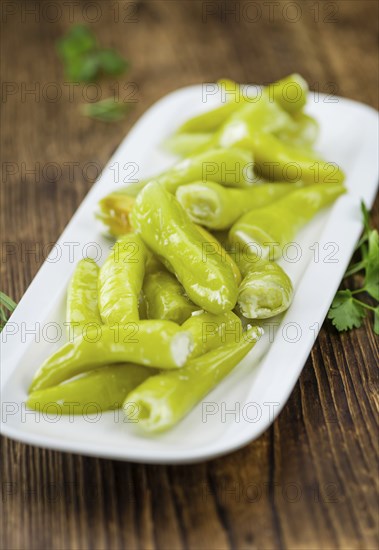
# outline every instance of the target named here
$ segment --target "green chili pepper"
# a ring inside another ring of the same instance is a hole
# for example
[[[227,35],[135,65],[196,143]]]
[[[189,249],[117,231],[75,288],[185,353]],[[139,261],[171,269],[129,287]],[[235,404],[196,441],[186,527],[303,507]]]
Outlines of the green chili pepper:
[[[268,95],[271,101],[277,102],[283,109],[292,114],[301,111],[306,104],[309,87],[307,83],[299,74],[292,74],[282,79],[269,85],[265,89],[265,91]]]
[[[288,127],[295,127],[296,125],[291,116],[285,111],[275,102],[270,100],[267,95],[264,93],[253,101],[245,104],[231,116],[214,136],[214,140],[211,146],[218,147],[231,147],[243,149],[250,152],[253,151],[254,139],[255,133],[270,132],[275,132]]]
[[[95,216],[102,221],[108,228],[111,235],[117,238],[125,234],[133,231],[130,222],[130,214],[135,201],[134,197],[130,196],[123,192],[113,192],[98,202],[100,210]]]
[[[255,157],[255,168],[259,175],[270,180],[282,181],[284,180],[293,182],[301,180],[307,184],[325,183],[329,185],[333,183],[342,183],[345,177],[343,171],[335,164],[324,161],[308,150],[301,150],[296,147],[292,147],[286,144],[273,135],[262,133],[256,133],[253,138],[252,146]]]
[[[194,314],[182,324],[182,329],[190,333],[193,339],[193,348],[189,358],[193,358],[206,353],[222,345],[229,344],[233,342],[240,342],[242,334],[242,323],[238,316],[231,311],[216,315],[205,312],[198,312]]]
[[[131,199],[135,198],[146,185],[151,182],[160,183],[168,192],[175,193],[178,186],[197,181],[207,181],[211,180],[229,187],[247,187],[253,184],[257,179],[253,172],[253,161],[251,151],[234,148],[225,149],[218,147],[200,152],[182,160],[162,173],[128,185],[118,190],[117,195],[125,195]],[[108,224],[112,219],[113,214],[112,210],[113,204],[108,205],[108,195],[100,204],[100,218]],[[118,209],[122,203],[120,199],[114,212],[117,222],[116,230],[124,222],[118,218]],[[122,215],[126,211],[130,215],[130,209],[127,203],[126,208],[121,210]]]
[[[289,306],[292,300],[293,292],[293,288],[291,280],[282,268],[274,262],[261,260],[253,266],[243,280],[239,288],[238,305],[241,312],[246,318],[253,319],[263,319],[272,317],[286,310]]]
[[[212,254],[216,254],[220,256],[221,261],[225,262],[230,265],[237,285],[240,284],[242,279],[240,271],[237,265],[230,255],[227,252],[221,243],[214,235],[209,232],[202,226],[196,224],[196,228],[200,233],[202,238],[203,244],[203,249],[206,255]]]
[[[98,301],[98,280],[99,268],[94,260],[89,259],[82,259],[77,265],[68,287],[66,313],[66,320],[69,325],[69,330],[77,333],[78,329],[82,329],[86,324],[93,323],[98,326],[102,325],[102,321],[99,310]]]
[[[163,269],[146,275],[143,286],[143,291],[146,308],[146,314],[148,319],[162,319],[172,321],[181,324],[189,318],[193,312],[199,309],[189,299],[185,294],[184,289],[175,276],[165,270],[162,265]]]
[[[299,184],[280,183],[255,185],[246,189],[238,189],[226,188],[218,184],[211,182],[204,183],[200,182],[194,182],[194,183],[179,187],[176,193],[176,197],[180,203],[194,222],[215,230],[221,230],[230,228],[233,223],[245,213],[254,208],[259,208],[273,202],[289,193],[299,187]]]
[[[251,97],[243,90],[241,85],[229,80],[222,80],[218,82],[219,86],[224,86],[224,96],[231,99],[214,109],[207,111],[188,120],[179,128],[178,133],[190,133],[215,132],[237,112],[244,106],[254,103],[258,103],[263,97],[265,103],[275,103],[290,114],[298,113],[305,106],[308,92],[308,86],[305,80],[299,74],[292,74],[285,78],[263,88],[261,94],[256,97]],[[275,107],[270,124],[275,123],[275,116],[279,113]],[[237,117],[247,119],[250,117],[238,113]],[[248,108],[246,113],[252,112]],[[262,109],[261,117],[264,114]]]
[[[133,224],[149,248],[162,260],[170,271],[174,272],[191,300],[202,309],[216,314],[233,308],[236,302],[238,289],[233,272],[229,264],[213,251],[207,251],[202,237],[174,196],[157,183],[149,183],[138,196],[132,214]]]
[[[128,395],[124,404],[124,410],[127,415],[133,410],[133,418],[137,420],[137,427],[148,433],[161,432],[174,426],[222,380],[226,377],[247,354],[251,350],[262,333],[260,329],[254,327],[244,334],[241,342],[228,344],[190,361],[187,365],[178,371],[165,372],[145,381]],[[134,416],[137,411],[137,418]]]
[[[149,320],[115,327],[103,326],[97,329],[91,329],[79,336],[75,340],[64,345],[44,362],[36,374],[29,391],[34,391],[54,386],[75,376],[112,363],[122,363],[129,362],[166,369],[181,367],[184,365],[192,347],[192,340],[191,335],[184,331],[176,324],[169,321]]]
[[[146,263],[145,272],[145,276],[156,272],[158,271],[165,270],[163,263],[159,260],[157,256],[147,249],[148,251],[148,258]]]
[[[301,112],[300,112],[292,116],[296,126],[287,127],[282,129],[275,133],[276,137],[290,146],[299,148],[305,150],[311,150],[317,139],[319,134],[319,123],[311,116]]]
[[[183,157],[196,153],[195,151],[207,149],[213,138],[213,133],[181,133],[179,134],[174,134],[164,141],[164,148],[173,154]]]
[[[139,320],[138,303],[143,281],[147,256],[147,250],[142,240],[138,235],[131,233],[122,237],[115,243],[109,256],[100,270],[99,279],[99,303],[101,316],[104,323],[111,325],[118,323],[125,323]]]
[[[204,152],[187,158],[181,161],[168,170],[157,176],[150,178],[140,183],[142,188],[149,182],[153,181],[160,184],[169,192],[174,193],[179,186],[188,183],[195,181],[214,181],[229,187],[245,187],[250,185],[254,182],[252,168],[253,165],[251,152],[247,152],[239,149],[224,149],[221,148],[208,150]]]
[[[230,115],[240,108],[241,103],[245,101],[245,97],[240,90],[240,85],[228,79],[222,79],[217,82],[219,87],[224,89],[223,97],[221,98],[223,102],[222,105],[193,117],[189,119],[178,129],[177,134],[208,132],[214,132],[227,120]],[[233,100],[226,100],[226,98],[230,98],[230,96],[233,96]]]
[[[281,256],[283,247],[290,243],[298,230],[313,218],[315,214],[324,207],[329,205],[347,190],[341,185],[333,185],[319,184],[298,189],[273,203],[259,209],[250,211],[239,219],[231,228],[229,234],[230,241],[239,254],[249,251],[265,260],[270,254],[270,259],[274,260]]]
[[[120,408],[129,392],[138,386],[150,376],[157,373],[157,370],[139,365],[127,364],[117,364],[103,367],[90,372],[75,380],[31,393],[27,401],[27,408],[35,410],[48,411],[50,405],[56,405],[62,414],[87,414],[94,412],[112,410]]]

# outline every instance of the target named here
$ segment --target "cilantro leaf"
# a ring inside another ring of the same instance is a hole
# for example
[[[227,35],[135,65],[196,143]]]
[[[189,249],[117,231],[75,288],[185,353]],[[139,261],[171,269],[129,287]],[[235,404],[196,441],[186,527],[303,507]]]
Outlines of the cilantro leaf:
[[[341,290],[343,291],[338,291],[333,301],[327,317],[332,320],[333,325],[340,331],[344,331],[360,327],[363,319],[366,315],[366,312],[363,306],[355,300],[350,290]]]

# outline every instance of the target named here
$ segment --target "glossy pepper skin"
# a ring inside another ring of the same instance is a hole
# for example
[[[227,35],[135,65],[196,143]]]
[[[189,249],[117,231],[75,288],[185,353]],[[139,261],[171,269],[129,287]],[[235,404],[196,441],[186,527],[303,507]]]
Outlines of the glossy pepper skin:
[[[174,273],[184,288],[190,300],[204,310],[217,314],[234,308],[237,298],[238,288],[230,265],[223,261],[219,255],[214,253],[206,253],[201,235],[174,196],[168,192],[159,183],[149,183],[138,196],[132,214],[134,226],[146,244],[165,264],[168,269]]]
[[[265,90],[271,101],[275,101],[277,103],[286,111],[291,114],[295,114],[300,111],[305,107],[309,90],[307,82],[298,74],[294,73],[282,79],[267,86]]]
[[[230,310],[222,314],[216,315],[206,312],[199,312],[193,315],[182,325],[182,329],[190,333],[193,340],[193,348],[190,355],[190,359],[206,353],[220,346],[240,341],[242,334],[242,324],[240,318]]]
[[[205,354],[189,361],[187,365],[178,371],[165,372],[145,381],[128,395],[124,404],[124,409],[127,414],[131,402],[138,413],[137,428],[147,433],[161,432],[174,426],[222,380],[231,372],[253,347],[262,333],[259,328],[252,328],[242,336],[241,341],[220,347]]]
[[[251,151],[248,152],[234,148],[226,149],[219,148],[215,149],[211,149],[184,159],[166,171],[141,183],[142,188],[148,183],[152,181],[161,185],[169,192],[174,193],[179,186],[188,183],[195,181],[206,181],[211,180],[229,187],[245,187],[251,185],[254,180],[252,170],[253,164]]]
[[[200,232],[203,243],[203,250],[206,255],[215,254],[220,256],[221,261],[229,265],[232,270],[236,284],[239,285],[242,279],[241,274],[239,268],[231,256],[230,256],[221,243],[215,236],[200,225],[196,225],[196,229]]]
[[[86,334],[77,337],[74,341],[65,344],[45,361],[37,372],[32,383],[30,391],[34,391],[54,386],[77,375],[114,363],[133,363],[165,369],[176,368],[184,365],[192,347],[192,338],[176,324],[169,321],[147,320],[114,328],[106,326],[101,327],[101,330],[88,330]]]
[[[138,302],[145,272],[145,266],[148,255],[146,248],[141,238],[137,235],[133,233],[129,233],[118,240],[113,247],[110,254],[101,268],[99,276],[99,304],[101,316],[104,323],[109,325],[120,324],[139,320]]]
[[[261,133],[276,132],[285,128],[291,127],[295,127],[295,123],[290,115],[285,111],[275,102],[270,100],[266,93],[264,93],[253,101],[245,104],[231,116],[215,134],[211,145],[224,148],[233,147],[252,152],[254,143],[253,139],[256,133]]]
[[[343,183],[345,176],[342,170],[336,165],[325,161],[319,158],[311,151],[291,146],[281,141],[273,135],[264,133],[258,133],[253,136],[252,145],[255,162],[255,169],[259,176],[276,181],[287,181],[294,182],[300,180],[307,184],[323,184],[330,185],[338,183]]]
[[[127,364],[105,366],[88,373],[76,380],[34,392],[29,395],[27,402],[27,408],[47,412],[50,405],[54,403],[62,414],[87,414],[94,412],[112,410],[120,408],[127,394],[151,376],[156,374],[158,370],[139,365]]]
[[[146,275],[144,281],[143,288],[143,292],[146,309],[146,314],[148,319],[160,319],[172,321],[180,325],[190,317],[193,312],[200,309],[192,303],[186,295],[184,289],[175,276],[170,273],[163,268],[162,269]]]
[[[293,288],[291,280],[282,268],[274,262],[261,260],[252,267],[244,278],[239,288],[238,305],[240,310],[244,317],[251,319],[264,319],[272,317],[288,309],[293,297]]]
[[[237,253],[244,253],[251,252],[261,258],[274,260],[280,257],[284,246],[292,241],[298,230],[312,219],[316,213],[333,202],[347,190],[341,185],[331,185],[321,184],[301,188],[265,207],[250,211],[239,219],[231,228],[229,234],[229,240]]]
[[[77,265],[68,287],[66,307],[66,320],[69,324],[70,332],[70,337],[78,335],[86,324],[92,323],[98,326],[102,325],[102,320],[100,314],[98,303],[98,280],[99,268],[94,260],[90,259],[82,259]]]
[[[267,205],[297,189],[301,185],[288,183],[258,184],[246,189],[236,189],[226,188],[213,182],[208,182],[205,184],[201,182],[193,182],[195,183],[179,187],[176,193],[176,197],[188,214],[194,223],[201,224],[213,230],[220,230],[229,229],[242,215],[250,210]]]
[[[214,132],[213,140],[208,138],[206,133],[202,139],[193,138],[191,145],[194,151],[196,141],[199,148],[208,148],[212,146],[238,146],[249,149],[252,132],[263,131],[269,132],[288,129],[295,131],[297,127],[292,118],[301,112],[306,103],[308,91],[308,86],[305,80],[298,74],[293,74],[262,89],[260,94],[252,97],[238,84],[228,80],[219,82],[219,86],[224,86],[224,95],[227,100],[220,106],[192,118],[183,124],[171,140],[171,147],[175,147],[175,139],[180,140],[181,134],[187,134],[196,133],[200,136],[202,132],[209,133]]]

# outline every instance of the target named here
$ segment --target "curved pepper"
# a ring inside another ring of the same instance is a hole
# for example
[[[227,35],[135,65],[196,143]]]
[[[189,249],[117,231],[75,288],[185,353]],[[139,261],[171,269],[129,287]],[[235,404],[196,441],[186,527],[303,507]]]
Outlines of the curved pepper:
[[[134,419],[137,410],[137,427],[148,433],[161,432],[174,426],[222,380],[231,372],[253,347],[263,332],[261,329],[255,327],[243,334],[242,341],[223,346],[197,358],[189,361],[187,365],[178,371],[165,372],[145,381],[128,395],[123,405],[127,415],[131,404],[133,404]]]
[[[198,312],[194,314],[182,325],[182,329],[188,332],[192,335],[193,343],[193,348],[189,358],[196,357],[223,345],[235,342],[240,342],[242,334],[242,324],[240,318],[231,311],[228,311],[222,314],[216,315],[206,312]]]
[[[43,411],[48,411],[50,405],[55,404],[62,414],[87,414],[94,412],[112,410],[120,408],[128,393],[138,386],[150,376],[157,373],[157,370],[139,365],[127,364],[121,364],[102,367],[86,374],[80,378],[66,383],[33,392],[28,396],[27,407],[34,410]]]
[[[292,114],[301,111],[306,104],[309,88],[307,82],[299,74],[295,73],[280,80],[268,85],[265,90],[271,101],[277,102],[283,109]]]
[[[253,151],[254,137],[255,133],[268,132],[275,132],[290,127],[296,127],[295,123],[290,115],[285,111],[275,102],[270,100],[267,94],[263,93],[255,101],[245,104],[228,119],[218,132],[215,133],[213,146],[224,147],[234,147],[246,150],[250,152]]]
[[[219,148],[205,151],[205,152],[186,158],[161,174],[141,182],[141,189],[149,182],[158,183],[171,193],[175,193],[176,189],[181,185],[195,181],[206,181],[213,180],[226,186],[237,187],[245,187],[251,185],[254,180],[252,169],[253,165],[251,151],[247,152],[239,149],[225,149]]]
[[[262,177],[276,181],[288,181],[293,182],[301,180],[307,184],[314,184],[321,183],[330,185],[343,182],[345,177],[343,172],[337,165],[330,163],[318,158],[315,154],[308,150],[302,150],[296,147],[292,147],[270,134],[258,133],[254,135],[252,142],[252,149],[254,153],[255,163],[255,170]]]
[[[193,312],[199,309],[189,299],[185,294],[184,289],[175,276],[165,270],[160,270],[146,275],[143,286],[143,293],[146,306],[146,314],[148,319],[162,319],[172,321],[181,324],[189,318]]]
[[[226,99],[233,95],[233,99],[225,101],[219,106],[191,118],[184,122],[177,131],[177,134],[207,132],[214,132],[225,122],[230,115],[240,108],[241,104],[245,101],[245,96],[240,91],[240,85],[235,82],[228,79],[222,79],[217,82],[218,87],[224,89],[223,95]]]
[[[139,296],[142,286],[147,258],[147,250],[142,240],[138,235],[130,233],[119,239],[114,245],[110,254],[101,268],[99,276],[99,304],[101,316],[105,324],[112,325],[118,323],[122,324],[132,321],[138,321],[139,317],[138,306]]]
[[[45,361],[37,372],[32,383],[30,391],[34,391],[56,385],[75,376],[112,363],[121,363],[130,362],[165,369],[183,367],[192,348],[192,340],[190,335],[184,331],[176,324],[169,321],[149,320],[116,327],[103,326],[96,330],[91,329],[71,342],[65,344]]]
[[[211,182],[204,183],[200,182],[194,182],[194,183],[179,187],[176,192],[176,196],[179,202],[183,207],[194,222],[215,230],[221,230],[230,228],[233,223],[245,213],[250,210],[264,206],[288,194],[299,187],[299,184],[280,183],[255,185],[246,189],[238,189],[226,188],[218,184]]]
[[[94,260],[89,259],[82,259],[77,265],[68,287],[66,309],[66,320],[69,325],[69,329],[74,331],[74,335],[78,333],[78,329],[82,329],[87,324],[92,323],[98,326],[102,325],[102,321],[99,310],[98,301],[98,280],[99,268]]]
[[[237,253],[251,251],[259,257],[265,259],[270,256],[271,261],[281,256],[283,247],[291,242],[297,231],[310,220],[320,210],[333,202],[347,190],[341,185],[327,185],[323,184],[303,187],[297,190],[271,204],[259,209],[250,211],[239,219],[230,229],[229,238]]]
[[[206,255],[216,254],[220,256],[221,260],[229,265],[233,272],[234,277],[237,285],[240,284],[242,279],[240,271],[236,263],[228,253],[223,246],[219,240],[212,234],[200,225],[196,225],[197,230],[200,232],[203,242],[203,249]]]
[[[185,290],[188,297],[202,309],[216,314],[233,308],[236,302],[238,290],[231,267],[217,254],[213,252],[207,253],[202,237],[174,196],[157,183],[149,183],[138,196],[132,214],[134,226],[150,249],[163,261],[170,271],[174,272]]]
[[[293,288],[291,280],[282,268],[274,262],[262,260],[253,266],[243,280],[239,288],[238,305],[241,312],[246,318],[253,319],[263,319],[272,317],[286,310],[289,306],[292,300],[293,292]]]

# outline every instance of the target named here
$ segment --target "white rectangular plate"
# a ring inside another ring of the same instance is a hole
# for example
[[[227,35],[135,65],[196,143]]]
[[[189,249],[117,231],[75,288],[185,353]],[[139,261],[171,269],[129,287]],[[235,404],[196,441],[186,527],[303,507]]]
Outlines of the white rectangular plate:
[[[159,148],[163,141],[186,118],[219,104],[220,98],[215,95],[206,104],[202,100],[203,86],[199,85],[178,90],[163,98],[147,111],[125,139],[76,213],[32,283],[2,333],[1,352],[2,434],[29,444],[70,452],[147,463],[182,463],[199,461],[221,455],[243,446],[260,435],[272,422],[286,402],[300,374],[346,268],[362,228],[359,203],[362,198],[369,208],[375,197],[378,178],[378,112],[364,105],[343,98],[310,95],[308,111],[320,122],[321,134],[317,147],[325,158],[339,164],[347,174],[348,195],[340,198],[332,208],[320,214],[295,238],[300,248],[292,248],[288,253],[298,260],[282,262],[293,280],[296,290],[293,304],[278,326],[274,321],[264,337],[248,357],[175,428],[167,433],[150,438],[140,434],[136,425],[124,421],[122,414],[117,411],[83,417],[65,417],[53,410],[39,414],[24,409],[29,384],[42,361],[65,341],[64,306],[67,284],[77,261],[88,254],[102,263],[109,251],[110,242],[101,235],[101,229],[94,221],[93,213],[99,198],[134,178],[151,175],[169,166],[175,160]]]

